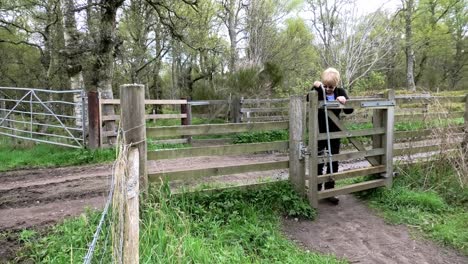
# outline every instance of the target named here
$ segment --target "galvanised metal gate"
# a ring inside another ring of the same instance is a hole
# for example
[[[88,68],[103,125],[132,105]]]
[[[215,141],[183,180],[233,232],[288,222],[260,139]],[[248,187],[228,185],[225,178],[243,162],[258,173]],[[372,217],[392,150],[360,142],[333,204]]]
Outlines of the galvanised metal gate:
[[[86,124],[86,93],[82,90],[69,90],[61,91],[27,88],[5,87],[0,87],[0,135],[13,138],[76,148],[81,148],[85,146]]]

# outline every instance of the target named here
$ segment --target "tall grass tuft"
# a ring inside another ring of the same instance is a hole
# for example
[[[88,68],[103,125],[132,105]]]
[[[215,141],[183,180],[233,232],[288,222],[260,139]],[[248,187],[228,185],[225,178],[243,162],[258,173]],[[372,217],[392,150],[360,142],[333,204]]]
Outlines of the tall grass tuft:
[[[380,210],[386,219],[393,223],[400,224],[407,224],[421,231],[425,235],[442,244],[450,246],[468,255],[468,230],[466,226],[468,202],[468,189],[457,182],[457,176],[454,169],[449,163],[437,162],[407,165],[399,167],[400,176],[396,178],[391,189],[379,189],[362,192],[358,195],[362,198],[369,200],[371,206]]]

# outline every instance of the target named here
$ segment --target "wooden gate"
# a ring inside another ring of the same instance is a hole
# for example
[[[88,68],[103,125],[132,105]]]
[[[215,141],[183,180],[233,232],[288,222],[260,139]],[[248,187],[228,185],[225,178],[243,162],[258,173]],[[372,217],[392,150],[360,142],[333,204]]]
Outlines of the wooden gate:
[[[290,171],[290,178],[298,191],[302,192],[307,188],[307,197],[313,207],[317,207],[318,200],[338,195],[361,191],[382,186],[390,187],[392,183],[393,171],[393,132],[395,100],[393,90],[389,90],[385,98],[379,98],[355,101],[349,100],[346,105],[337,104],[327,105],[329,122],[333,122],[341,131],[329,133],[330,139],[347,138],[358,151],[335,154],[331,157],[333,161],[339,161],[365,158],[371,165],[370,167],[322,175],[318,175],[318,164],[330,162],[328,154],[318,155],[318,140],[327,140],[327,133],[319,133],[317,116],[319,109],[324,109],[324,103],[318,101],[318,96],[315,90],[309,94],[310,101],[307,108],[308,116],[308,130],[306,134],[305,117],[290,118],[290,131],[291,135],[290,146],[290,163],[290,169],[296,167],[295,171]],[[360,108],[372,109],[372,129],[349,130],[331,110],[352,108],[356,110]],[[374,179],[358,183],[322,191],[318,189],[318,184],[331,180],[335,181],[353,177],[375,175]],[[368,135],[372,140],[370,147],[366,147],[357,137],[363,137]],[[301,97],[296,100],[291,99],[291,104],[296,104],[297,112],[301,112],[302,104]],[[304,142],[307,134],[308,146]],[[305,162],[307,157],[309,162]]]

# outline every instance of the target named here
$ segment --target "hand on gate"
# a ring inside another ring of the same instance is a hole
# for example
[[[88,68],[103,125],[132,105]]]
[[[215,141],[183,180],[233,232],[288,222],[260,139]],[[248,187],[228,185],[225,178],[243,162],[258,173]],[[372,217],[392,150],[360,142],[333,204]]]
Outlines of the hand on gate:
[[[343,96],[339,96],[335,99],[340,103],[344,105],[345,103],[346,105],[346,98]]]

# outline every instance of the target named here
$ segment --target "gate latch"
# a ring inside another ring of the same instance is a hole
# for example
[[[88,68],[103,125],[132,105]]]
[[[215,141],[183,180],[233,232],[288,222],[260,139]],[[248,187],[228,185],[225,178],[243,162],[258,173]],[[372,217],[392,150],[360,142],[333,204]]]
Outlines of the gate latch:
[[[363,102],[361,103],[361,107],[366,108],[378,108],[387,107],[391,107],[395,106],[395,101],[391,100],[389,101],[377,101]]]

